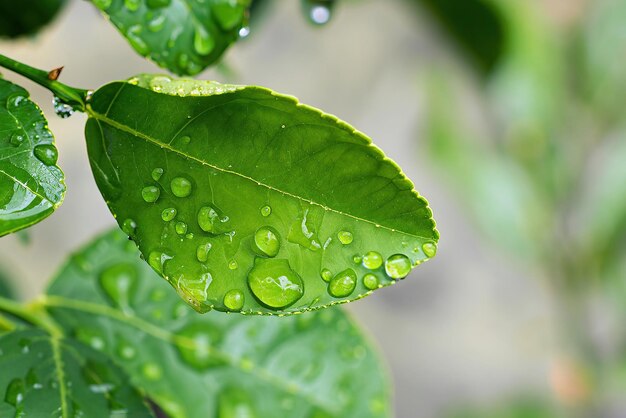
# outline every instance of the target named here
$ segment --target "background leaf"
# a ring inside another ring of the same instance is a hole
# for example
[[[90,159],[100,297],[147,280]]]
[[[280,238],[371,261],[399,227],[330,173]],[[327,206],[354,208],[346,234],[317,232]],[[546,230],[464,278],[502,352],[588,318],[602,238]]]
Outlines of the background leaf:
[[[122,229],[134,239],[150,265],[170,282],[185,299],[200,312],[211,308],[252,313],[300,312],[360,298],[380,287],[391,285],[408,274],[412,267],[435,255],[438,236],[427,202],[416,193],[410,180],[366,137],[338,119],[298,103],[295,99],[257,87],[236,87],[192,80],[174,81],[166,77],[145,76],[139,80],[109,84],[94,93],[86,130],[88,153],[97,184]],[[166,94],[175,92],[192,94],[185,97]],[[147,89],[133,84],[151,85]]]
[[[11,38],[26,35],[30,35],[37,32],[54,18],[65,3],[65,0],[21,0],[17,1],[7,0],[0,0],[0,37],[7,37]]]
[[[65,192],[64,175],[56,164],[58,154],[54,144],[54,138],[40,109],[30,100],[26,90],[6,80],[0,79],[0,236],[22,229],[38,222],[51,214],[62,202]]]
[[[218,417],[233,416],[260,417],[376,417],[389,415],[388,388],[385,374],[374,351],[349,318],[338,307],[322,311],[285,318],[214,314],[198,315],[181,301],[147,265],[139,260],[139,253],[122,232],[116,230],[104,235],[73,257],[50,286],[45,302],[54,317],[77,338],[111,356],[131,377],[133,384],[146,391],[147,395],[173,417]]]
[[[101,354],[83,345],[71,340],[59,340],[37,330],[26,330],[0,335],[0,394],[3,400],[0,404],[0,417],[94,417],[152,417],[140,395],[127,385],[127,377]]]
[[[106,15],[139,54],[149,58],[161,67],[178,74],[192,75],[198,73],[218,60],[229,45],[239,38],[239,30],[247,24],[247,10],[251,0],[91,0],[95,5]]]

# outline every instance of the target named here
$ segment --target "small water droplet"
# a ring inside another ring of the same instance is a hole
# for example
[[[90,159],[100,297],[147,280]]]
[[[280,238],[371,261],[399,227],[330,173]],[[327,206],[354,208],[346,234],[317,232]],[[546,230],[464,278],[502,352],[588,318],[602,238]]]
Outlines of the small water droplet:
[[[36,373],[34,368],[30,368],[25,378],[25,382],[27,387],[34,388],[32,389],[38,390],[43,388],[43,383],[42,385],[41,381]]]
[[[223,302],[225,307],[232,311],[238,311],[242,309],[244,302],[244,296],[243,292],[237,289],[231,289],[224,295]]]
[[[383,256],[379,253],[374,251],[370,251],[363,256],[362,262],[364,267],[370,270],[375,270],[382,266],[383,262]]]
[[[140,54],[145,56],[150,50],[147,44],[144,40],[141,35],[142,29],[142,25],[137,24],[130,27],[126,32],[126,37],[128,41],[135,50]]]
[[[23,411],[21,405],[23,401],[25,392],[25,387],[23,379],[16,378],[11,381],[8,385],[5,394],[4,401],[17,409],[20,410],[15,412]],[[15,416],[23,416],[21,413]]]
[[[270,308],[277,309],[285,308],[291,305],[301,298],[304,293],[304,283],[298,274],[292,270],[287,260],[283,259],[258,259],[248,275],[248,284],[253,294],[261,303]]]
[[[205,370],[211,367],[217,366],[223,363],[220,359],[213,355],[212,350],[221,342],[222,336],[221,332],[216,327],[208,327],[204,324],[200,323],[191,323],[177,333],[178,339],[182,342],[177,347],[180,356],[183,361],[195,369],[200,370]]]
[[[435,243],[431,242],[427,242],[422,245],[422,249],[424,253],[427,257],[431,258],[435,256],[437,251],[437,246]]]
[[[327,269],[323,269],[320,274],[321,274],[322,279],[326,282],[330,282],[333,276],[331,271]]]
[[[58,152],[54,145],[50,144],[43,144],[37,145],[34,149],[34,154],[41,162],[47,166],[51,166],[57,163],[58,156]]]
[[[260,211],[262,216],[265,217],[269,216],[271,214],[272,210],[270,206],[266,205],[267,206],[263,206]]]
[[[162,211],[161,216],[162,220],[166,222],[168,222],[172,220],[176,217],[178,211],[174,208],[167,208]]]
[[[206,262],[208,259],[208,255],[212,245],[212,244],[208,242],[198,246],[196,250],[196,256],[199,262]]]
[[[310,0],[304,3],[307,4],[308,8],[307,16],[311,22],[317,25],[323,25],[327,23],[331,18],[331,7],[334,1],[330,0]]]
[[[238,268],[238,264],[236,260],[232,260],[228,263],[228,267],[230,270],[234,270]]]
[[[340,231],[337,235],[337,236],[339,240],[343,245],[347,245],[353,242],[353,234],[348,231]]]
[[[133,219],[129,218],[123,222],[122,227],[122,231],[127,235],[130,237],[134,236],[136,231],[137,226],[136,222]]]
[[[58,97],[54,95],[53,100],[53,107],[55,112],[59,117],[63,118],[67,118],[71,116],[75,112],[72,106],[64,102]]]
[[[153,203],[157,201],[160,196],[160,190],[158,187],[154,186],[147,186],[143,188],[141,192],[143,200],[148,203]]]
[[[163,168],[156,168],[152,171],[151,176],[154,181],[159,181],[162,176],[164,172]]]
[[[183,235],[187,233],[187,224],[184,222],[180,221],[178,222],[177,222],[175,226],[175,230],[178,235]]]
[[[191,194],[192,188],[191,182],[185,177],[176,177],[171,181],[170,186],[172,193],[177,197],[181,198],[189,196]]]
[[[134,358],[135,358],[137,350],[131,345],[123,341],[120,341],[116,350],[118,356],[123,359],[126,360],[130,360]]]
[[[160,366],[155,363],[149,362],[144,364],[142,368],[142,372],[143,376],[149,380],[156,381],[162,378],[162,370]]]
[[[370,290],[378,289],[379,285],[379,280],[374,274],[370,273],[367,273],[363,278],[363,283],[366,288]]]
[[[165,15],[160,15],[156,17],[155,17],[148,22],[148,29],[152,32],[158,32],[162,30],[165,25],[166,19]]]
[[[278,254],[280,247],[280,237],[278,232],[273,228],[269,226],[263,226],[256,231],[254,237],[254,241],[256,248],[257,252],[259,252],[263,255],[270,257],[274,257]]]
[[[141,0],[124,0],[124,4],[126,8],[127,9],[132,12],[136,11],[139,7],[141,4]]]
[[[359,255],[354,255],[353,257],[353,261],[356,265],[357,264],[361,263],[362,259],[363,258]]]
[[[250,27],[248,26],[245,26],[241,27],[238,33],[239,37],[243,39],[244,38],[248,37],[250,33]]]
[[[207,31],[202,25],[197,25],[195,29],[194,38],[194,48],[199,55],[208,55],[214,49],[215,45],[215,40]]]
[[[385,262],[385,270],[388,276],[393,279],[401,279],[405,277],[410,273],[411,269],[411,263],[410,259],[406,256],[402,254],[396,254],[389,257]]]
[[[336,275],[330,280],[328,288],[328,293],[332,296],[338,298],[349,296],[354,290],[356,286],[357,278],[356,272],[352,269],[346,269]]]
[[[183,136],[178,139],[178,143],[179,143],[182,145],[186,145],[190,144],[191,140],[191,138],[192,137],[184,135],[186,136]]]
[[[16,147],[22,144],[25,138],[21,133],[17,133],[17,132],[11,136],[10,141],[11,144]]]

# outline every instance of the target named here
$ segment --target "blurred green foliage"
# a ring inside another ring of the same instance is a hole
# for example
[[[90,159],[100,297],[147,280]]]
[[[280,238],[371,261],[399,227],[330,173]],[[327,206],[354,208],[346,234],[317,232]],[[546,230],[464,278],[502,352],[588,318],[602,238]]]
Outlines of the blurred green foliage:
[[[0,38],[5,37],[14,38],[19,36],[30,35],[34,34],[38,31],[45,25],[52,21],[65,3],[65,0],[0,0]]]

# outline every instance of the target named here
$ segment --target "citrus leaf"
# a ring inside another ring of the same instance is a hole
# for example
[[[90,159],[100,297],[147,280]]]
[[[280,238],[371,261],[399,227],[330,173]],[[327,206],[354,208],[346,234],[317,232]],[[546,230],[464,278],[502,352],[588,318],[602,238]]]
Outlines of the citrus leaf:
[[[354,324],[339,307],[285,318],[214,314],[198,315],[176,296],[163,280],[159,280],[149,266],[139,260],[139,252],[120,230],[115,230],[106,234],[75,255],[51,284],[44,301],[52,316],[66,329],[82,341],[101,350],[113,358],[131,376],[132,384],[145,391],[147,395],[172,417],[223,417],[239,411],[237,416],[256,417],[325,417],[358,418],[390,416],[387,378],[376,354]]]
[[[172,80],[166,77],[145,76],[126,82],[112,83],[94,92],[86,128],[88,153],[97,184],[122,229],[134,239],[146,259],[197,311],[216,310],[266,314],[302,312],[360,298],[409,274],[412,267],[435,255],[438,236],[427,202],[414,191],[412,182],[364,135],[331,116],[263,88],[235,86],[191,80]]]
[[[106,15],[128,41],[137,53],[150,59],[160,66],[177,74],[192,75],[198,73],[218,60],[229,46],[239,38],[239,31],[247,22],[247,11],[251,0],[91,0],[95,5]]]
[[[12,38],[24,35],[30,35],[37,32],[54,18],[65,3],[65,0],[21,0],[18,2],[6,0],[0,1],[0,37],[7,37]]]
[[[142,397],[127,384],[128,379],[123,373],[101,354],[75,341],[55,338],[39,330],[23,330],[0,335],[0,400],[0,416],[5,417],[126,417],[153,417],[143,402]]]
[[[65,192],[64,175],[56,164],[58,152],[54,145],[54,138],[40,109],[30,100],[27,90],[0,78],[0,236],[22,229],[38,222],[50,215],[62,202]]]

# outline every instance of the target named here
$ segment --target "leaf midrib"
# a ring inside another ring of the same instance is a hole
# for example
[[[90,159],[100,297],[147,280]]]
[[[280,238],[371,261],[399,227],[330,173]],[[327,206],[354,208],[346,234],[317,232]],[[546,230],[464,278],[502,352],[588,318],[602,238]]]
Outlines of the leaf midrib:
[[[261,182],[247,175],[212,164],[176,149],[169,144],[160,141],[119,122],[112,119],[107,116],[94,111],[90,106],[87,110],[90,117],[94,119],[99,123],[102,122],[131,135],[144,140],[149,143],[162,149],[166,149],[173,153],[223,173],[230,174],[247,180],[267,189],[322,208],[335,213],[358,221],[365,222],[393,233],[401,233],[422,240],[431,240],[431,238],[406,232],[377,223],[324,205],[309,199],[299,196],[293,194]],[[117,98],[117,95],[111,102],[111,106]]]

